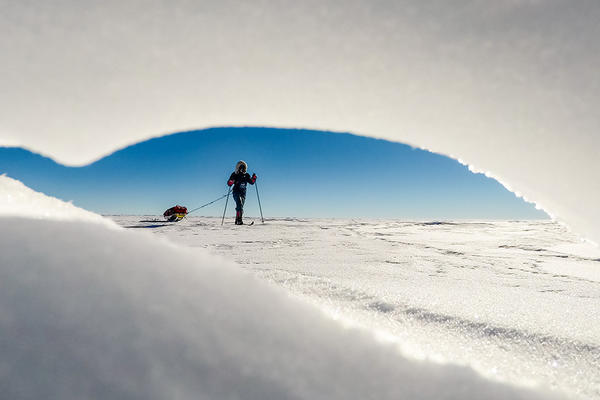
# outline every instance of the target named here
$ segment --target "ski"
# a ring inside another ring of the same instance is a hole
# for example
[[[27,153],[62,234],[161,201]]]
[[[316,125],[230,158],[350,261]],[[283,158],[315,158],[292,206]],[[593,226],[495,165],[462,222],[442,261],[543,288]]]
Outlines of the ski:
[[[246,226],[248,227],[254,225],[254,222],[256,221],[253,221],[247,224],[244,223],[240,224],[233,224],[236,226]]]

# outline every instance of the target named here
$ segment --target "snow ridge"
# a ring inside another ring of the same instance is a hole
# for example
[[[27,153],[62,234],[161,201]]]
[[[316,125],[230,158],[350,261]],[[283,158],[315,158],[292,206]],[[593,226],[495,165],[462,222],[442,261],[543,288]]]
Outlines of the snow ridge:
[[[26,186],[20,181],[10,178],[3,174],[0,177],[0,216],[22,216],[28,218],[70,221],[77,220],[94,222],[103,224],[107,226],[118,227],[112,221],[94,213],[75,206],[70,203],[64,202],[58,199],[47,196],[42,193],[34,191]]]

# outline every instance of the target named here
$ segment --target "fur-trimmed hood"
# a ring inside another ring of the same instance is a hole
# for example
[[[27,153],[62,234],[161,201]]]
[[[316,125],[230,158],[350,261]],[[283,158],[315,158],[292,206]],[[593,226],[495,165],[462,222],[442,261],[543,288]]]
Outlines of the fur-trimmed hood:
[[[246,162],[242,160],[241,160],[237,162],[235,169],[235,173],[238,173],[240,171],[240,167],[243,165],[245,168],[246,172],[248,171],[248,167]]]

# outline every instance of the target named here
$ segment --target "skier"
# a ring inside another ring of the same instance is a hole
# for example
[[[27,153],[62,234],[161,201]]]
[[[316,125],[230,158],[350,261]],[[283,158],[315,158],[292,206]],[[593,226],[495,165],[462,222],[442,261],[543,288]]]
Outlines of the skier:
[[[232,194],[236,204],[236,216],[235,225],[242,225],[243,208],[246,196],[246,189],[247,183],[254,185],[257,178],[256,173],[251,176],[247,173],[247,163],[240,159],[236,165],[235,170],[231,175],[227,183],[230,188],[233,184]]]

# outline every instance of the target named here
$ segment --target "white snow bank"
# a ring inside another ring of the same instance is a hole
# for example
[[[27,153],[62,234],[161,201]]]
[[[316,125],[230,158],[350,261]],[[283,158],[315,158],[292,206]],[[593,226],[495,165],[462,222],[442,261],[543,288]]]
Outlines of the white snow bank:
[[[600,3],[596,1],[416,1],[311,0],[299,2],[219,0],[197,2],[182,0],[83,2],[79,0],[64,0],[59,3],[17,1],[2,3],[0,54],[9,54],[0,65],[3,87],[0,93],[0,144],[21,145],[68,163],[86,163],[125,145],[168,132],[216,126],[247,125],[325,129],[358,133],[405,142],[455,157],[496,178],[588,238],[600,243],[600,156],[600,114],[596,111],[600,100]]]
[[[4,398],[17,399],[223,399],[482,399],[528,399],[550,397],[546,394],[487,381],[467,368],[403,359],[393,347],[376,342],[370,335],[344,328],[309,306],[293,301],[282,292],[270,287],[220,260],[181,248],[137,232],[110,229],[93,223],[2,218],[0,228],[0,382]]]
[[[69,203],[44,195],[29,188],[19,181],[15,180],[4,175],[0,175],[0,216],[18,216],[32,218],[58,220],[77,220],[101,223],[109,226],[118,227],[114,222],[99,215],[77,207]]]

